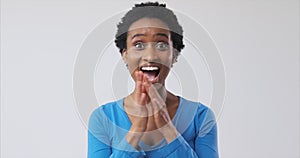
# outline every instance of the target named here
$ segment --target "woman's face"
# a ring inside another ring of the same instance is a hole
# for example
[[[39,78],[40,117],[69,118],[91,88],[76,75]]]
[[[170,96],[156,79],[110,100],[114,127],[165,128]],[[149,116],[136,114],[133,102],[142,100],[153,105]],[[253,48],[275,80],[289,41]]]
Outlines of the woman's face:
[[[173,55],[173,45],[171,39],[171,35],[169,29],[165,23],[158,19],[154,18],[143,18],[134,22],[129,28],[127,35],[127,49],[122,51],[124,52],[122,54],[124,62],[128,64],[128,68],[134,80],[136,80],[133,74],[136,71],[141,71],[148,76],[148,80],[152,83],[158,83],[163,85],[173,63],[175,61]]]

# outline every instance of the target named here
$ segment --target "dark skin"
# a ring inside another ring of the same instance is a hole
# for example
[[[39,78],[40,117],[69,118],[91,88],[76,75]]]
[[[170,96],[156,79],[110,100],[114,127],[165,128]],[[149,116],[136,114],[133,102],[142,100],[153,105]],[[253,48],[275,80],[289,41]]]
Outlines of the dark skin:
[[[156,129],[163,128],[172,120],[176,113],[178,107],[179,101],[178,97],[167,91],[167,99],[165,103],[164,107],[159,107],[159,102],[157,99],[157,104],[155,97],[159,97],[155,95],[160,95],[153,85],[147,81],[147,77],[140,71],[135,73],[137,79],[134,92],[129,96],[125,98],[124,103],[125,111],[130,111],[130,106],[131,108],[134,103],[136,99],[139,105],[135,105],[135,109],[138,106],[141,113],[133,115],[127,113],[128,117],[132,124],[130,131],[134,132],[136,137],[137,137],[145,143],[149,145],[153,145],[159,142],[164,136]],[[164,119],[160,112],[164,112],[164,114],[169,116],[170,118]],[[150,110],[146,105],[146,104],[150,105],[151,104],[156,104],[151,106],[154,108]],[[149,111],[160,111],[158,112],[153,112],[156,114],[149,114]],[[137,146],[138,142],[139,141],[135,141],[133,146]],[[151,98],[154,99],[153,103],[150,102]],[[149,117],[139,117],[141,116],[147,116]]]
[[[170,31],[168,31],[168,27],[161,21],[157,19],[143,18],[133,23],[129,29],[127,39],[127,49],[124,50],[122,55],[124,61],[128,64],[128,68],[135,82],[135,88],[133,92],[124,99],[124,108],[132,124],[132,125],[126,137],[128,143],[137,149],[139,149],[138,144],[140,140],[149,145],[153,145],[164,139],[169,143],[176,138],[178,133],[171,120],[174,116],[178,107],[179,101],[178,97],[166,90],[165,85],[165,80],[169,72],[171,67],[175,60],[173,55],[172,42],[170,36]],[[149,76],[141,71],[140,68],[144,66],[153,67],[159,67],[159,74],[154,77]]]

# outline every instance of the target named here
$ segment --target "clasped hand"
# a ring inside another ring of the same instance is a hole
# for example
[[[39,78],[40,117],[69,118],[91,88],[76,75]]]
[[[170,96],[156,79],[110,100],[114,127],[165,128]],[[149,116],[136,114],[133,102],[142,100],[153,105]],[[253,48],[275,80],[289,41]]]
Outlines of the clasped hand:
[[[130,105],[125,106],[125,109],[131,121],[132,125],[130,129],[129,134],[131,133],[131,135],[127,135],[127,139],[129,143],[133,144],[133,146],[137,146],[137,141],[139,141],[144,132],[147,132],[153,130],[158,130],[167,141],[168,143],[177,137],[177,131],[172,122],[167,109],[166,104],[164,100],[161,95],[152,83],[149,82],[147,76],[140,71],[134,73],[136,79],[135,88],[133,93],[130,98]],[[131,143],[133,136],[135,140],[135,143]]]

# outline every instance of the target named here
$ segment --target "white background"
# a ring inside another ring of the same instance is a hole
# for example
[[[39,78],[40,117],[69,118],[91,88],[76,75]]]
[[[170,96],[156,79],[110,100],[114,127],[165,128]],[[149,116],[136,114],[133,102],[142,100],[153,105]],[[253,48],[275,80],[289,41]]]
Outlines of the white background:
[[[42,158],[65,157],[79,158],[86,157],[87,145],[86,131],[77,112],[72,90],[72,75],[74,62],[79,48],[87,35],[95,26],[114,14],[130,8],[136,1],[113,0],[109,1],[91,0],[87,1],[79,0],[72,1],[62,0],[1,0],[1,158]],[[219,150],[221,158],[251,158],[255,157],[288,158],[299,158],[299,51],[299,1],[293,0],[228,0],[194,1],[190,0],[182,1],[169,0],[164,2],[171,8],[184,13],[193,18],[205,27],[215,41],[223,60],[226,72],[226,98],[223,110],[218,121],[219,131]]]

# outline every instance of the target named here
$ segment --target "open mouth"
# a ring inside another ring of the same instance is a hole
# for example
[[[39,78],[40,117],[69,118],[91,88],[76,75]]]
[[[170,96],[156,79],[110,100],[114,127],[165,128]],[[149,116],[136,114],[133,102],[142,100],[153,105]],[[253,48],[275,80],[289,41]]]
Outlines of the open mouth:
[[[160,70],[160,67],[156,66],[142,66],[140,69],[143,73],[147,75],[149,81],[153,81],[159,74]]]

